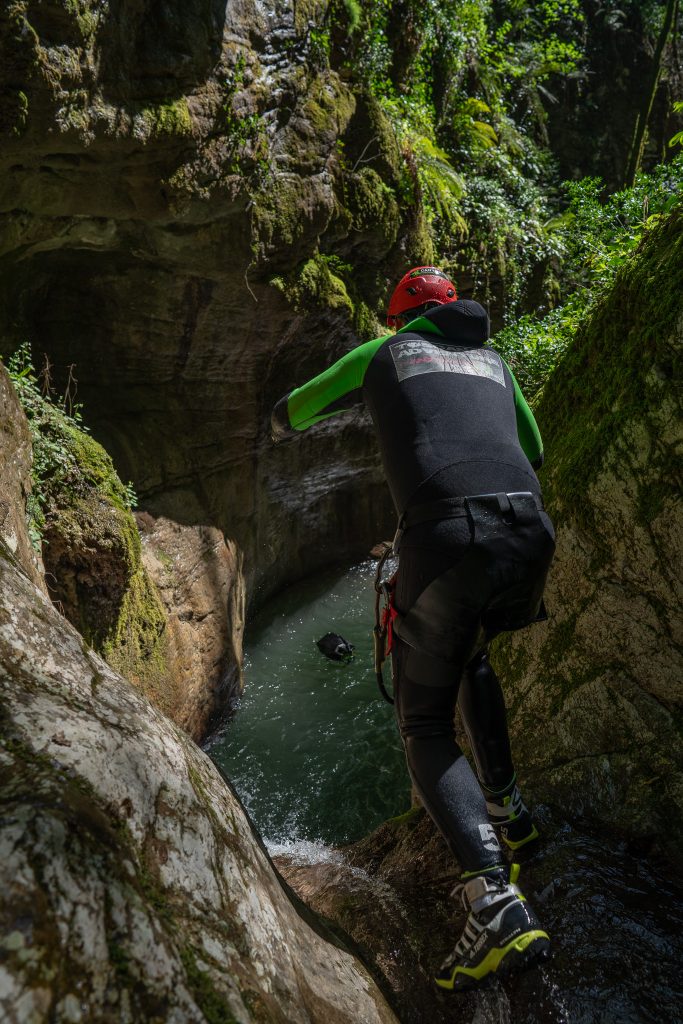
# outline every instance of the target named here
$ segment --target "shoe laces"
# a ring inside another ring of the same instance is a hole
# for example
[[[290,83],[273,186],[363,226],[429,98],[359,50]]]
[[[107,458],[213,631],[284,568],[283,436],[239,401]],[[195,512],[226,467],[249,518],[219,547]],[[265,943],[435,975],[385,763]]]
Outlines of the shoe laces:
[[[502,867],[494,872],[474,876],[473,878],[461,880],[451,890],[451,897],[460,899],[465,910],[475,914],[487,906],[498,901],[503,897],[514,895],[518,897],[522,896],[520,889],[516,884],[520,873],[520,865],[516,863],[511,863],[508,870]]]

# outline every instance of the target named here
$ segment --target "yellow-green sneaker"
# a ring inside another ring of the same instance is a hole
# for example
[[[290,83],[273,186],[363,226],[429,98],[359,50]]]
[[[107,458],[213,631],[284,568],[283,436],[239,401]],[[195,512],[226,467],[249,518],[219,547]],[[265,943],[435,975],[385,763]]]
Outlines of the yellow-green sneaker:
[[[470,910],[464,930],[453,952],[444,962],[435,978],[436,984],[445,990],[458,991],[474,987],[494,974],[499,976],[517,970],[523,970],[549,959],[551,952],[549,936],[541,927],[539,920],[516,885],[520,865],[512,864],[509,875],[504,867],[495,872],[476,876],[458,886],[464,906]]]

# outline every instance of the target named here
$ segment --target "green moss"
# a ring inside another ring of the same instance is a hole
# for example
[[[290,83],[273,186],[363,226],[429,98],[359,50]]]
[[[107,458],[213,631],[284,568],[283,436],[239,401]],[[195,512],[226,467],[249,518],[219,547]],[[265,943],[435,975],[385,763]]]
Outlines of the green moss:
[[[324,74],[313,80],[310,84],[302,110],[303,117],[312,125],[317,137],[329,132],[335,138],[342,134],[354,111],[356,103],[352,92],[334,75]]]
[[[169,684],[168,656],[165,613],[155,587],[142,564],[140,536],[131,511],[132,488],[123,485],[106,450],[73,417],[39,390],[26,351],[8,363],[11,377],[29,422],[33,446],[32,533],[43,542],[43,556],[50,592],[57,607],[81,633],[88,644],[106,658],[110,665],[139,687],[164,710],[171,711],[176,694]],[[93,687],[101,681],[95,676]]]
[[[88,0],[64,0],[64,6],[69,13],[74,17],[82,36],[84,40],[89,40],[94,34],[98,25],[98,16],[92,8],[92,3]]]
[[[111,458],[106,451],[91,435],[69,423],[67,419],[63,418],[64,440],[78,468],[79,474],[85,483],[97,489],[99,493],[109,504],[123,512],[128,512],[130,508],[129,494],[115,471]],[[140,549],[139,538],[136,539],[138,555]]]
[[[141,111],[141,116],[153,135],[176,135],[181,136],[190,134],[192,130],[192,121],[186,97],[145,108]]]
[[[333,269],[335,264],[319,253],[304,263],[289,278],[277,277],[272,279],[271,284],[287,295],[289,300],[297,311],[305,311],[312,306],[346,313],[351,317],[354,313],[354,306],[344,282]]]
[[[359,338],[366,340],[381,336],[387,330],[380,322],[375,312],[366,303],[362,301],[357,302],[354,309],[353,324],[354,329]]]
[[[202,970],[197,961],[201,956],[201,952],[187,944],[180,952],[181,959],[185,970],[188,985],[197,1004],[208,1024],[238,1024],[227,1001],[215,988],[206,970]]]
[[[384,824],[390,827],[397,829],[405,825],[415,826],[423,815],[424,811],[422,807],[415,805],[405,812],[389,819]]]
[[[175,694],[168,685],[168,676],[166,622],[164,610],[155,587],[142,566],[138,565],[129,580],[114,627],[101,642],[101,652],[112,667],[138,686],[163,710],[170,710]]]
[[[296,32],[301,35],[307,31],[312,23],[318,23],[322,18],[327,10],[328,4],[325,0],[298,0],[294,7],[294,21]]]
[[[560,518],[569,515],[590,529],[592,512],[590,503],[580,500],[605,465],[606,452],[621,436],[629,422],[647,422],[648,409],[661,407],[665,399],[673,400],[673,409],[681,410],[674,388],[681,377],[681,347],[674,342],[680,318],[680,297],[683,292],[683,210],[679,207],[654,228],[617,274],[612,287],[577,330],[577,336],[544,389],[536,411],[547,454],[548,469],[544,475],[544,492],[556,516]],[[651,499],[641,499],[644,515],[660,507],[670,490],[666,480]],[[665,474],[671,469],[672,452],[664,450],[656,436],[652,441]]]
[[[406,166],[402,158],[395,129],[378,101],[374,96],[366,94],[371,135],[377,140],[380,163],[386,166],[379,169],[384,179],[387,175],[383,171],[388,171],[396,184],[405,184]],[[409,198],[413,198],[411,189]]]
[[[377,172],[369,167],[365,167],[348,179],[347,194],[347,203],[352,216],[352,225],[354,230],[360,233],[370,231],[374,234],[380,234],[388,248],[395,243],[401,221],[400,211],[393,190],[387,186]]]
[[[304,230],[301,202],[301,187],[298,181],[288,178],[279,177],[265,190],[258,193],[253,200],[252,233],[252,249],[257,257],[262,250],[268,250],[271,245],[278,248],[292,246],[302,237]]]
[[[27,94],[20,90],[17,94],[17,103],[16,122],[13,128],[14,135],[21,135],[25,131],[28,120],[28,113],[29,107]]]

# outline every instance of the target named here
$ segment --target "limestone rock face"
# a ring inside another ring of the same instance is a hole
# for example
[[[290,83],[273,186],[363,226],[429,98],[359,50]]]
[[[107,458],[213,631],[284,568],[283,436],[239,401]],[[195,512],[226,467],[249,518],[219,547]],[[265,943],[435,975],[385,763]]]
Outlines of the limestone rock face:
[[[306,921],[292,904],[236,797],[206,756],[184,734],[83,645],[82,639],[19,570],[4,541],[0,550],[0,784],[4,825],[0,837],[0,1014],[5,1021],[150,1021],[303,1024],[389,1024],[396,1019],[366,970],[354,956],[322,935],[314,920]]]
[[[136,515],[142,541],[142,561],[156,587],[165,611],[166,625],[166,659],[170,676],[175,682],[170,703],[165,709],[171,718],[197,740],[205,736],[211,726],[227,714],[234,699],[242,690],[241,665],[245,607],[245,592],[241,556],[235,544],[227,541],[217,528],[183,526],[161,517],[155,520],[147,512]]]
[[[408,260],[427,255],[414,210],[399,206],[400,162],[396,142],[373,98],[355,95],[316,48],[316,25],[326,5],[285,2],[272,11],[250,0],[231,3],[165,4],[163,17],[152,1],[120,5],[18,0],[3,14],[4,92],[0,160],[0,329],[12,343],[28,336],[37,353],[49,352],[58,385],[73,363],[85,420],[113,457],[122,479],[132,479],[145,510],[187,525],[209,524],[239,546],[253,595],[264,594],[317,565],[364,551],[373,538],[388,528],[389,501],[365,417],[332,424],[311,440],[270,450],[268,416],[274,401],[359,342],[382,332],[374,311],[381,307],[389,277]],[[332,487],[342,495],[344,528],[324,513]]]
[[[5,367],[0,362],[0,537],[15,556],[22,568],[37,585],[45,590],[44,571],[40,556],[32,544],[29,535],[26,516],[26,502],[31,489],[32,444],[28,425]]]
[[[657,845],[680,865],[683,816],[683,772],[681,732],[683,669],[680,644],[683,633],[683,520],[678,472],[683,426],[679,388],[683,342],[683,216],[679,211],[651,232],[642,249],[619,274],[612,291],[586,323],[545,389],[536,415],[546,444],[546,466],[542,480],[547,504],[558,528],[558,549],[546,592],[550,622],[511,636],[498,647],[497,661],[503,681],[508,680],[513,747],[519,770],[538,794],[562,807],[565,813],[586,814]]]

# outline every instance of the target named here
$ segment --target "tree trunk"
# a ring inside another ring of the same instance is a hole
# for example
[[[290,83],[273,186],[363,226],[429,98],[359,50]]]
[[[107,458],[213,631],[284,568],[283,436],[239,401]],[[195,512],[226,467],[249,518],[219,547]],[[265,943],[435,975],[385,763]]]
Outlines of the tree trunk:
[[[646,131],[661,75],[663,54],[670,34],[677,21],[678,7],[678,0],[668,0],[664,20],[658,40],[653,62],[652,72],[649,84],[642,107],[637,116],[624,184],[627,188],[633,185],[641,163],[644,149]]]

